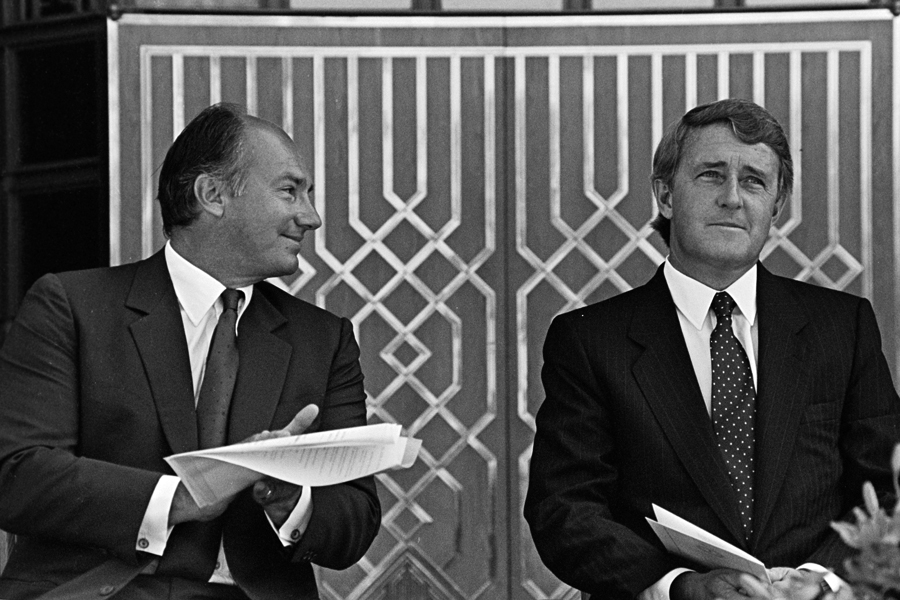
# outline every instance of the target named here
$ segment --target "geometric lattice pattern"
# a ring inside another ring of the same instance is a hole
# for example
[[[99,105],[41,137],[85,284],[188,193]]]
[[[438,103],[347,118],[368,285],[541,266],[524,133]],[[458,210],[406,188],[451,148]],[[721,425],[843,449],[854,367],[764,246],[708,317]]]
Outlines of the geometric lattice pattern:
[[[616,19],[547,17],[414,19],[126,15],[110,28],[111,257],[114,264],[148,255],[163,243],[154,195],[156,171],[172,139],[203,106],[222,100],[240,103],[292,133],[314,172],[316,205],[325,223],[302,253],[300,271],[278,285],[352,320],[361,348],[371,422],[396,422],[425,443],[415,467],[382,475],[377,482],[385,524],[367,556],[345,572],[319,572],[324,599],[577,598],[578,593],[553,577],[538,559],[522,515],[536,411],[543,397],[539,378],[543,337],[553,315],[624,291],[647,280],[667,251],[648,225],[656,214],[647,178],[653,151],[666,126],[694,105],[729,96],[750,98],[770,109],[787,130],[794,154],[795,193],[762,254],[767,266],[781,274],[872,297],[885,334],[895,325],[893,288],[878,280],[876,266],[892,264],[891,184],[875,174],[891,173],[891,139],[872,115],[890,113],[891,22],[841,23],[836,37],[834,12],[811,25],[788,13],[757,17],[758,28],[705,16]]]

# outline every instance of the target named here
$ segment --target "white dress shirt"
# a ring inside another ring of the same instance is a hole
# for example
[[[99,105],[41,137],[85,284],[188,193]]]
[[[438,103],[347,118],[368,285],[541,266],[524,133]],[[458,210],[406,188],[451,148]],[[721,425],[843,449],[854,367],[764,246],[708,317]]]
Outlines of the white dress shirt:
[[[717,291],[680,272],[667,260],[664,266],[664,275],[677,310],[678,317],[694,370],[708,412],[711,416],[712,372],[710,348],[710,336],[716,325],[716,317],[710,306]],[[732,326],[734,334],[746,352],[751,368],[755,389],[758,381],[757,368],[758,326],[756,319],[757,266],[755,265],[725,290],[737,303],[732,315]]]
[[[710,349],[710,336],[716,325],[716,317],[710,306],[717,291],[678,271],[667,259],[664,265],[664,276],[676,307],[679,321],[692,364],[708,413],[712,416],[712,371]],[[750,270],[724,290],[735,300],[736,306],[732,314],[732,326],[734,334],[746,352],[752,370],[754,389],[758,387],[758,370],[757,268],[755,264]],[[691,569],[679,568],[670,572],[639,595],[639,600],[669,600],[670,587],[675,578]],[[835,592],[840,586],[842,580],[830,572],[825,579]],[[813,563],[807,563],[797,568],[827,573],[825,568]]]
[[[220,297],[226,286],[180,256],[168,242],[165,248],[166,262],[179,304],[190,360],[195,406],[198,398],[204,374],[207,356],[213,333],[224,306]],[[179,480],[177,476],[163,475],[157,484],[143,519],[136,546],[138,550],[161,556],[172,528],[168,526],[169,512]],[[312,512],[311,491],[309,486],[304,486],[300,500],[281,528],[275,529],[284,546],[289,546],[299,540],[305,530]],[[220,542],[218,561],[210,582],[230,584],[234,583],[227,565],[223,549]],[[245,294],[239,305],[236,329],[238,334],[240,320],[253,297],[253,285],[237,289]]]
[[[710,346],[710,337],[716,323],[716,317],[710,306],[717,291],[675,269],[667,259],[664,265],[664,275],[675,305],[682,332],[708,413],[711,417],[712,385],[712,372]],[[732,315],[732,326],[735,336],[744,348],[751,366],[755,389],[757,385],[758,324],[756,318],[756,299],[757,267],[755,264],[748,272],[723,291],[727,291],[737,303]],[[669,600],[670,586],[676,577],[690,569],[680,568],[670,572],[639,595],[639,600]]]

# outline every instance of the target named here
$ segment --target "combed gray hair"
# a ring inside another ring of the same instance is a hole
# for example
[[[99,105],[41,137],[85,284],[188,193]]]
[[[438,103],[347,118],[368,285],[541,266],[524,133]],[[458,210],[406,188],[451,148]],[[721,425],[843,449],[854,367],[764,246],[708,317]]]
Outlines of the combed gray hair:
[[[791,192],[793,184],[793,165],[788,141],[780,124],[767,110],[750,101],[742,99],[725,99],[693,108],[667,130],[654,153],[653,168],[650,178],[652,182],[659,181],[671,188],[686,146],[697,130],[715,123],[728,122],[738,139],[747,144],[763,143],[771,148],[779,160],[779,174],[778,199],[786,198]],[[668,247],[670,237],[670,221],[660,213],[652,222],[652,226],[661,236]]]

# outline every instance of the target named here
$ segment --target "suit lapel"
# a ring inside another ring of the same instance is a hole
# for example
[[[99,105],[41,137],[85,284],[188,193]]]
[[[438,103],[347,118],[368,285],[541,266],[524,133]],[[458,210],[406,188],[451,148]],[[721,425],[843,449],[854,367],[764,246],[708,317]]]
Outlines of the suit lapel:
[[[177,453],[194,450],[198,447],[193,388],[190,370],[190,363],[178,301],[168,273],[163,250],[139,265],[126,303],[127,307],[144,315],[130,325],[130,331],[142,360],[163,431],[173,451]]]
[[[759,324],[758,386],[755,443],[755,473],[764,473],[766,477],[757,477],[754,483],[754,540],[759,538],[773,513],[779,491],[783,485],[793,449],[803,409],[807,402],[809,378],[803,357],[806,349],[806,343],[801,331],[808,322],[808,317],[786,287],[760,265],[759,270],[757,299]]]
[[[271,428],[274,413],[282,392],[292,352],[292,346],[273,333],[286,322],[286,318],[276,309],[262,292],[261,286],[256,286],[253,297],[238,326],[238,345],[240,357],[240,366],[230,409],[228,443],[239,442],[253,434]]]
[[[738,543],[744,539],[741,521],[725,463],[717,446],[711,420],[704,403],[683,336],[674,303],[671,298],[661,266],[655,277],[643,288],[647,295],[635,306],[634,319],[629,328],[629,336],[645,349],[633,367],[633,373],[648,403],[680,460],[712,509]]]

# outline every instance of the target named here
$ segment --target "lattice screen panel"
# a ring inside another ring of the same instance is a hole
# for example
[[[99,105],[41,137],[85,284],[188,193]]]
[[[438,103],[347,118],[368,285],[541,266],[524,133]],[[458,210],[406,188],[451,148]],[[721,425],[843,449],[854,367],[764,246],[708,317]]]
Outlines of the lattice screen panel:
[[[521,515],[536,412],[543,398],[539,375],[544,334],[554,315],[646,282],[667,252],[649,225],[655,213],[648,179],[652,152],[667,125],[693,105],[729,96],[748,97],[768,107],[786,127],[795,155],[795,195],[763,252],[766,265],[778,273],[871,297],[885,335],[885,350],[896,365],[896,239],[892,168],[900,137],[892,118],[892,21],[888,11],[859,11],[843,21],[838,13],[762,14],[740,21],[728,16],[447,18],[330,18],[127,15],[110,27],[111,256],[116,263],[150,254],[164,242],[154,196],[156,172],[174,135],[207,104],[221,100],[239,102],[293,134],[314,173],[317,206],[325,223],[304,250],[298,275],[279,282],[288,291],[352,319],[360,343],[371,421],[395,421],[426,442],[416,467],[378,477],[385,526],[361,563],[343,572],[321,572],[324,598],[577,598],[542,566]]]

